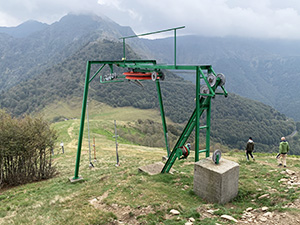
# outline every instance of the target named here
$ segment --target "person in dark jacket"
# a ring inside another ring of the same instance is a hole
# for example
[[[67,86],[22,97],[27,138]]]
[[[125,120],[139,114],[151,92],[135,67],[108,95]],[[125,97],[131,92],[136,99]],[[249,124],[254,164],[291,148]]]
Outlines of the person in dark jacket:
[[[280,154],[278,158],[277,156],[278,166],[282,166],[282,162],[283,164],[283,166],[286,167],[286,157],[289,150],[289,145],[285,138],[286,137],[282,137],[281,140],[279,147],[279,154]]]
[[[255,160],[252,153],[254,150],[254,143],[252,138],[250,136],[249,139],[247,143],[245,152],[246,152],[247,161],[249,161],[249,154],[253,160],[254,162]]]

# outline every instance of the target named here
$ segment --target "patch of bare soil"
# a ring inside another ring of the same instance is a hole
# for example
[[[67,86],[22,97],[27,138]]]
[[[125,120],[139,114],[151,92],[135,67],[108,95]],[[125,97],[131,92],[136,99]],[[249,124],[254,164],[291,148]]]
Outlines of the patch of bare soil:
[[[137,219],[138,216],[146,215],[150,213],[155,213],[154,209],[150,206],[144,207],[132,208],[129,206],[124,206],[116,204],[109,205],[103,202],[104,199],[108,197],[109,193],[108,191],[103,194],[103,195],[93,199],[89,201],[91,205],[92,205],[97,209],[107,212],[111,212],[115,214],[117,216],[118,220],[113,223],[116,224],[130,224],[135,225],[140,223]]]

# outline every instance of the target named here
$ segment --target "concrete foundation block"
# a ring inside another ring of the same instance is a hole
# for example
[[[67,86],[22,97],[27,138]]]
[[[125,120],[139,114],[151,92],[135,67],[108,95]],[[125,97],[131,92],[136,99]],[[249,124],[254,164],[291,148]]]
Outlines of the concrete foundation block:
[[[224,204],[230,201],[237,196],[238,192],[239,168],[239,164],[235,162],[221,158],[219,164],[215,164],[210,158],[206,158],[199,161],[195,163],[194,170],[194,190],[195,194],[199,196],[208,202],[215,203]]]

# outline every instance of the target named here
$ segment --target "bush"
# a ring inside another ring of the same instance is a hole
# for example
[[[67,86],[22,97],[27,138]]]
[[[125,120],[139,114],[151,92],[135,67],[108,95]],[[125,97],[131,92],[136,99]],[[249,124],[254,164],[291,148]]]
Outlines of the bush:
[[[50,128],[50,124],[46,122],[40,117],[33,118],[29,116],[26,116],[20,119],[14,118],[3,110],[0,110],[0,186],[10,186],[17,185],[49,178],[54,176],[56,172],[54,167],[51,164],[51,149],[53,149],[57,136],[55,131]]]

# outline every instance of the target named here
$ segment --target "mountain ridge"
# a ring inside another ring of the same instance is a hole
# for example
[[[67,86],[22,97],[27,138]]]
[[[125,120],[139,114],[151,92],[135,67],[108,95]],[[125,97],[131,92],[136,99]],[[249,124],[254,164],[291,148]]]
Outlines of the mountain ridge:
[[[35,20],[29,20],[15,27],[0,27],[0,33],[4,33],[9,35],[15,38],[24,38],[29,36],[34,33],[42,30],[47,28],[49,25],[45,23],[40,22]]]
[[[113,22],[108,22],[100,17],[84,15],[79,15],[69,14],[61,19],[61,20],[50,25],[45,29],[32,33],[30,36],[22,38],[6,38],[8,34],[0,34],[0,39],[4,41],[0,45],[1,50],[0,55],[1,60],[0,65],[1,71],[0,90],[6,89],[18,84],[18,82],[35,77],[39,73],[35,71],[43,70],[63,60],[77,51],[83,46],[101,37],[115,39],[122,35],[132,34],[134,32],[128,27],[122,27]]]
[[[99,29],[88,31],[74,42],[73,30],[67,32],[72,26],[76,27],[76,21],[70,18],[74,15],[61,19],[65,23],[58,22],[40,35],[33,35],[29,38],[39,38],[40,43],[38,51],[25,52],[37,42],[32,41],[30,46],[24,46],[25,50],[19,53],[23,64],[21,68],[14,64],[10,66],[17,72],[10,71],[6,64],[0,63],[2,84],[5,78],[9,77],[10,86],[0,92],[0,104],[2,108],[6,108],[14,114],[19,116],[25,113],[33,113],[41,110],[55,100],[67,99],[72,96],[77,97],[82,97],[86,64],[87,60],[121,60],[123,56],[123,44],[118,38],[122,35],[128,35],[132,30],[113,23],[97,24],[94,18],[89,17],[82,24],[91,22],[90,27]],[[282,114],[257,102],[251,103],[251,107],[243,104],[244,100],[240,100],[232,94],[225,103],[220,102],[215,105],[215,112],[218,116],[212,121],[218,121],[215,127],[219,128],[212,133],[213,138],[234,148],[242,147],[244,140],[251,136],[257,136],[258,151],[275,151],[276,140],[293,132],[296,123],[289,120]],[[155,85],[153,81],[144,83],[144,89],[139,89],[126,81],[120,85],[115,84],[105,85],[100,85],[92,81],[89,95],[97,101],[106,103],[114,107],[131,106],[143,109],[158,109],[158,104]],[[161,83],[163,97],[168,99],[164,101],[165,115],[177,123],[185,123],[193,110],[195,90],[195,85],[167,71],[165,73],[168,80]],[[141,55],[136,54],[129,41],[126,46],[127,59],[140,59]],[[213,66],[215,72],[226,72],[226,62],[222,61],[223,64],[217,64],[217,68]],[[158,53],[162,55],[164,50],[169,49],[167,44],[159,51],[152,52],[157,58],[160,64]],[[232,84],[229,78],[226,83],[226,90]],[[142,41],[138,39],[134,43],[136,47]],[[80,30],[88,26],[80,25]],[[91,72],[96,72],[97,68],[93,68]],[[83,17],[76,17],[79,21]],[[106,68],[103,72],[110,72]],[[225,110],[227,104],[231,106]],[[13,38],[6,41],[15,41]],[[229,129],[231,134],[226,135]],[[21,41],[18,46],[23,46]],[[68,26],[68,20],[72,23]],[[13,84],[13,78],[17,78]],[[263,138],[259,134],[265,134]],[[141,46],[147,48],[146,44]],[[25,73],[25,66],[28,72]],[[122,72],[121,69],[115,72]],[[47,54],[40,55],[43,52]],[[9,74],[15,76],[7,76]]]

